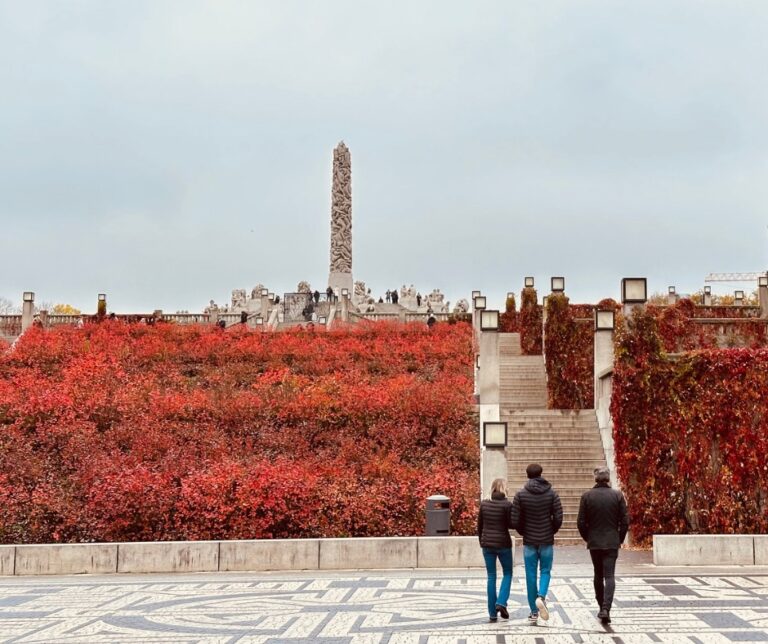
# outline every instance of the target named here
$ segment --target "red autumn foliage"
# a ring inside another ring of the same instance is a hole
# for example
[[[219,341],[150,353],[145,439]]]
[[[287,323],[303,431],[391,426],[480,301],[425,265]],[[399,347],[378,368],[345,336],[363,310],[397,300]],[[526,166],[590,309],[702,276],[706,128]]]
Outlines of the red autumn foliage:
[[[505,311],[500,315],[499,322],[499,331],[510,333],[519,331],[519,325],[518,314],[516,310],[516,304],[514,294],[509,293],[505,303]]]
[[[640,542],[648,542],[654,533],[765,533],[768,529],[768,423],[765,402],[768,398],[768,348],[696,350],[670,360],[663,351],[673,338],[669,316],[650,310],[637,312],[618,329],[616,362],[611,406],[617,467],[630,507],[633,536]]]
[[[418,324],[366,324],[332,331],[267,333],[172,325],[132,325],[109,321],[81,328],[30,329],[0,360],[0,543],[393,535],[422,534],[425,497],[440,492],[452,497],[452,531],[472,534],[479,494],[477,421],[472,404],[472,330],[469,324],[436,325],[431,331]]]
[[[547,314],[545,326],[545,357],[547,373],[548,405],[551,409],[588,409],[593,407],[594,392],[593,377],[593,360],[594,336],[591,305],[569,305],[569,298],[563,294],[552,294],[547,298],[546,307]]]
[[[521,348],[524,355],[542,355],[542,322],[543,318],[541,305],[538,304],[536,290],[531,287],[525,287],[521,294],[521,308],[518,318],[518,322],[520,333]]]
[[[689,299],[681,299],[675,305],[664,307],[649,306],[648,310],[658,323],[658,332],[665,351],[671,353],[707,348],[721,348],[725,346],[738,346],[755,347],[766,346],[766,324],[744,311],[755,311],[744,307],[698,307]],[[706,323],[702,320],[713,319],[721,320],[718,324]]]

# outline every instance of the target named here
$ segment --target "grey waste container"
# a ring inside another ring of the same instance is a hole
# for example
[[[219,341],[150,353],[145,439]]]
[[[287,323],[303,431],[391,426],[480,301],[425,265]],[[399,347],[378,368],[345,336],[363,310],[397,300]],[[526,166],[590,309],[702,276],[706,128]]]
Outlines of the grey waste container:
[[[427,498],[426,503],[426,536],[448,536],[450,533],[450,498],[443,495],[434,495]]]

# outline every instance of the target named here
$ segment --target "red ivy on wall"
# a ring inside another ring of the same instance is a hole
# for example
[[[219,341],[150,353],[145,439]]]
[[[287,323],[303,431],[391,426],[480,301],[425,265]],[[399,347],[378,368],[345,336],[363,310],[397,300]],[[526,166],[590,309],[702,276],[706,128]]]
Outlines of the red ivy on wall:
[[[324,333],[300,332],[269,333],[171,325],[132,325],[106,320],[103,324],[28,331],[13,350],[0,356],[0,543],[39,542],[402,535],[423,533],[425,497],[438,492],[452,497],[452,530],[460,534],[473,534],[478,498],[478,425],[472,402],[472,330],[469,324],[438,324],[430,331],[418,324],[365,324]]]
[[[523,289],[521,296],[521,308],[518,316],[521,347],[524,355],[542,355],[542,308],[537,301],[537,291],[533,288],[529,287]]]
[[[499,322],[499,331],[510,333],[519,331],[519,327],[518,314],[516,310],[516,304],[514,294],[509,293],[505,303],[505,311],[500,315]]]
[[[633,537],[646,543],[654,533],[765,533],[768,529],[768,417],[764,401],[768,400],[768,349],[711,349],[688,352],[673,360],[665,357],[664,348],[670,345],[678,316],[658,316],[656,311],[637,312],[617,331],[617,349],[611,408],[613,421],[617,469],[630,505]],[[689,338],[685,326],[680,336]]]
[[[545,359],[546,365],[549,407],[553,409],[585,409],[593,407],[594,388],[593,383],[593,362],[594,336],[591,305],[570,306],[568,297],[562,294],[552,294],[547,297],[545,332]],[[578,321],[576,316],[584,317],[588,312],[590,317],[586,321]]]

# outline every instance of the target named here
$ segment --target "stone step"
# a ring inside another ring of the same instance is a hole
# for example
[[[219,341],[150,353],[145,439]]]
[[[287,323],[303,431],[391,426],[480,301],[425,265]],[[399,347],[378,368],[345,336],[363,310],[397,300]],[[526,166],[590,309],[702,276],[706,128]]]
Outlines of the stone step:
[[[595,410],[567,410],[549,409],[544,412],[538,410],[517,412],[513,415],[523,418],[527,416],[565,418],[585,418],[587,417],[596,418]]]
[[[543,449],[549,449],[552,445],[552,443],[560,440],[580,442],[583,438],[599,437],[598,431],[588,428],[544,428],[508,427],[508,439],[511,443],[514,440],[537,440]]]
[[[605,457],[602,449],[598,448],[586,449],[572,448],[572,449],[558,453],[564,457],[572,456],[580,462],[600,460],[604,460]],[[525,450],[519,449],[510,449],[508,452],[508,462],[511,460],[516,463],[524,462],[529,463],[541,461],[541,454],[540,450],[532,449]]]
[[[508,422],[508,429],[527,429],[532,431],[563,430],[594,431],[595,435],[599,435],[597,422],[593,420],[580,422],[576,421],[558,421],[552,420],[530,421],[525,421],[511,417],[506,414],[500,414],[500,420]]]

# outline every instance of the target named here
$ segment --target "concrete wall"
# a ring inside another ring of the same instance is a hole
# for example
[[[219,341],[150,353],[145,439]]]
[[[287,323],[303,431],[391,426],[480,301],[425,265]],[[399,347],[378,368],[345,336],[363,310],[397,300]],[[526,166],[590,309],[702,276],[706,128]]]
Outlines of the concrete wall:
[[[117,544],[47,544],[45,545],[21,545],[15,546],[15,553],[14,574],[22,575],[71,574],[94,573],[101,574],[117,572]]]
[[[760,535],[654,535],[653,542],[654,565],[663,566],[678,566],[693,565],[697,566],[716,565],[768,565],[768,537]],[[760,558],[756,555],[760,552]]]
[[[416,537],[218,541],[16,545],[0,546],[0,575],[29,575],[188,572],[372,569],[416,568],[457,568],[480,567],[484,566],[477,536],[463,537]]]
[[[219,541],[205,541],[189,542],[162,542],[124,543],[118,544],[118,557],[117,572],[132,573],[167,572],[203,572],[219,570]]]

